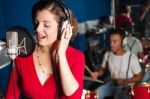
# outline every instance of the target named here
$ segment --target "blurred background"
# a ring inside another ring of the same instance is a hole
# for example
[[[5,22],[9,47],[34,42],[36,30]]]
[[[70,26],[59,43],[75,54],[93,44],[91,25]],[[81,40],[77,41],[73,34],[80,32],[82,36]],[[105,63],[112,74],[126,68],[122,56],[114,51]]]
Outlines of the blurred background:
[[[78,33],[73,38],[70,43],[70,45],[84,52],[86,60],[86,67],[92,71],[95,71],[101,63],[103,58],[104,52],[108,49],[109,45],[108,43],[107,36],[112,28],[115,28],[115,18],[120,12],[120,6],[123,4],[129,4],[131,7],[131,11],[130,15],[132,19],[132,23],[134,24],[134,36],[139,39],[142,43],[142,45],[144,50],[144,54],[147,58],[149,56],[150,42],[149,36],[147,36],[144,32],[143,24],[145,24],[144,22],[140,20],[140,16],[141,10],[144,4],[145,4],[145,0],[63,0],[66,4],[72,11],[77,18],[79,25]],[[32,5],[38,0],[0,0],[0,40],[1,42],[5,42],[6,36],[6,31],[12,27],[15,26],[21,26],[27,28],[29,32],[34,36],[34,32],[31,19],[31,11]],[[8,78],[10,66],[10,59],[4,55],[5,49],[4,49],[0,51],[0,90],[2,94],[5,94]],[[89,78],[90,76],[89,70],[85,69],[85,79],[84,88],[89,90],[93,90],[102,83],[99,83],[99,82]],[[148,62],[144,64],[149,64],[149,62]],[[148,28],[150,28],[149,25]]]

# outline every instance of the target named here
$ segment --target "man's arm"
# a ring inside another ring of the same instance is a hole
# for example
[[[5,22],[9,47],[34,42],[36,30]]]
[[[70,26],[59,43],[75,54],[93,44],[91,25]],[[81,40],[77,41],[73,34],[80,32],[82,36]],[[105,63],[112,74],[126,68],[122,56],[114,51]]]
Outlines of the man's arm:
[[[96,71],[91,73],[91,76],[96,79],[104,74],[105,70],[106,69],[101,67]]]

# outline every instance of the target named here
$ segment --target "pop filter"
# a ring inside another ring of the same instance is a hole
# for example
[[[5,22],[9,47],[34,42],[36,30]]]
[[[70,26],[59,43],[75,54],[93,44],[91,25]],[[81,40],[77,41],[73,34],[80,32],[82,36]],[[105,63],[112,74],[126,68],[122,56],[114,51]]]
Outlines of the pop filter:
[[[32,54],[35,48],[35,41],[31,34],[30,33],[26,28],[20,26],[16,26],[9,29],[10,32],[17,32],[18,34],[18,51],[19,49],[18,53],[19,52],[18,56],[23,57],[24,57],[28,56]]]

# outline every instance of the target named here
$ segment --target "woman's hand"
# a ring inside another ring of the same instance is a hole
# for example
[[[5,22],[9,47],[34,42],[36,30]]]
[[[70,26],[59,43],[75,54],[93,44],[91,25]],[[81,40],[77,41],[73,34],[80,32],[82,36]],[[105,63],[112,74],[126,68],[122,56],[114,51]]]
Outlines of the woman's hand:
[[[59,66],[61,82],[63,91],[66,96],[70,96],[79,88],[79,84],[77,80],[73,74],[72,68],[71,70],[70,67],[72,66],[69,66],[69,62],[68,62],[66,54],[65,55],[66,51],[66,50],[68,46],[70,38],[71,40],[72,32],[72,27],[69,25],[67,25],[67,26],[63,31],[58,47],[58,56]],[[77,64],[73,65],[76,69],[76,65]],[[74,57],[73,55],[72,59]]]
[[[63,31],[60,41],[58,49],[58,54],[60,55],[61,54],[65,54],[67,48],[70,40],[72,36],[72,28],[70,24],[67,25],[67,26]]]

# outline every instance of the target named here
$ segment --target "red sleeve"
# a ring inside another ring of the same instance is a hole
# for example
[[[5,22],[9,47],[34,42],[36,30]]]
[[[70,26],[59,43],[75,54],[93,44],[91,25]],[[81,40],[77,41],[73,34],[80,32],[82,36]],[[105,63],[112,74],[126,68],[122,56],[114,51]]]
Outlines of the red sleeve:
[[[19,75],[18,70],[16,65],[12,71],[12,69],[11,67],[9,78],[8,84],[6,92],[6,94],[5,98],[8,99],[15,99],[16,96],[16,99],[19,99],[20,93],[20,91],[18,81],[18,73]],[[14,85],[13,82],[13,77],[12,79],[13,75],[14,73]],[[15,91],[14,93],[14,89],[15,87]],[[16,94],[16,95],[15,96],[15,94]]]
[[[74,57],[71,57],[73,58],[69,61],[71,61],[69,65],[71,66],[71,70],[75,78],[78,82],[79,83],[79,87],[75,92],[75,93],[70,96],[67,97],[67,99],[81,99],[81,97],[83,89],[83,84],[84,70],[85,62],[83,53],[82,53],[78,51],[75,53],[74,52]]]
[[[128,20],[129,24],[132,24],[132,18],[130,17],[128,17]]]
[[[129,15],[129,17],[121,15],[117,15],[115,18],[115,23],[116,29],[118,29],[122,26],[121,25],[127,22],[128,24],[132,24],[132,19]]]

